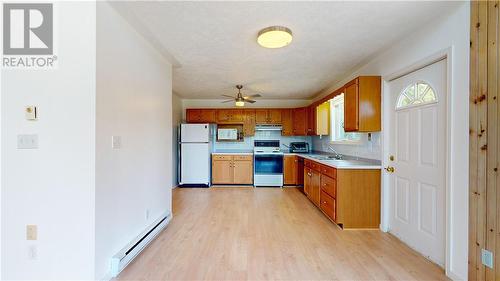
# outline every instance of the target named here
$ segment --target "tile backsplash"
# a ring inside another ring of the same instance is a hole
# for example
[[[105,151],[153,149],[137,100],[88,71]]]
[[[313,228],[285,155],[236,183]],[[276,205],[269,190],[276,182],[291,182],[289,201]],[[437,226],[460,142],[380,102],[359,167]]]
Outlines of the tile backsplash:
[[[281,149],[285,150],[289,149],[285,145],[289,145],[290,142],[305,142],[309,143],[310,149],[316,151],[331,152],[328,148],[330,144],[330,136],[324,136],[321,137],[317,136],[312,137],[308,136],[282,136],[280,131],[256,131],[255,136],[251,137],[245,137],[243,142],[215,142],[214,147],[215,150],[253,150],[254,140],[280,140]],[[363,134],[362,141],[358,144],[333,144],[334,149],[339,153],[352,156],[377,160],[381,160],[381,133],[371,133],[371,141],[368,140],[368,134]]]
[[[280,140],[281,149],[285,150],[289,149],[285,145],[289,145],[290,142],[305,142],[309,143],[310,148],[312,144],[311,137],[303,136],[282,136],[280,131],[256,131],[255,136],[249,137],[245,137],[243,142],[215,142],[215,150],[252,150],[254,145],[254,140]]]
[[[360,144],[332,144],[332,146],[338,153],[358,157],[372,159],[381,160],[381,133],[379,132],[377,133],[371,133],[371,141],[368,140],[368,134],[363,134]],[[324,136],[320,137],[315,135],[312,139],[313,150],[328,152],[332,152],[328,148],[330,144],[330,136]]]

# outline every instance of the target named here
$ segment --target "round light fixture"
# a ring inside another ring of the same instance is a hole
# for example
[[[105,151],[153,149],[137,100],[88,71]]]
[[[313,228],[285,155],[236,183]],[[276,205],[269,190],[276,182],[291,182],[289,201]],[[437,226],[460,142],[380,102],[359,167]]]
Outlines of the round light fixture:
[[[292,33],[290,29],[285,27],[279,26],[272,26],[262,29],[258,34],[257,41],[262,47],[269,48],[279,48],[284,47],[291,43],[292,39]]]
[[[239,100],[235,102],[235,105],[239,107],[243,107],[245,105],[244,101]]]

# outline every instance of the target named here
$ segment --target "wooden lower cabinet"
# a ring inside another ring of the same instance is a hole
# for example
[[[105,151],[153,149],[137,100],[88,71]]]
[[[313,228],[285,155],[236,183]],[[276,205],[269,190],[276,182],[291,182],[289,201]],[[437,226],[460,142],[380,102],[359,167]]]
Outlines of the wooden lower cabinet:
[[[309,200],[319,207],[324,214],[338,225],[345,229],[351,228],[378,228],[380,223],[380,180],[381,174],[380,170],[374,169],[336,169],[311,160],[306,159],[304,162],[304,192]]]
[[[311,171],[312,176],[311,177],[311,186],[310,193],[308,196],[311,201],[317,206],[319,207],[320,205],[320,172],[313,169]]]
[[[304,193],[309,199],[309,195],[311,192],[311,186],[312,172],[311,168],[307,167],[304,167]]]
[[[233,162],[233,184],[253,184],[253,162],[251,158],[249,159],[234,159]]]
[[[319,207],[320,205],[320,174],[319,170],[314,169],[311,167],[305,167],[304,170],[304,192],[309,199],[314,204]]]
[[[380,187],[381,175],[381,170],[345,170],[341,169],[337,170],[336,187],[336,222],[346,228],[379,228],[380,222],[380,209],[381,191]]]
[[[324,214],[328,216],[331,220],[336,221],[336,217],[335,214],[336,210],[335,201],[334,197],[331,196],[322,190],[321,189],[320,200],[320,209],[322,210]]]
[[[303,186],[304,184],[304,172],[303,174],[304,166],[304,160],[302,157],[298,157],[297,155],[297,180],[296,184],[300,186]]]
[[[303,186],[304,184],[304,159],[296,155],[284,155],[284,185],[288,185]]]
[[[253,184],[253,155],[246,155],[236,154],[232,155],[226,154],[212,154],[212,184]]]

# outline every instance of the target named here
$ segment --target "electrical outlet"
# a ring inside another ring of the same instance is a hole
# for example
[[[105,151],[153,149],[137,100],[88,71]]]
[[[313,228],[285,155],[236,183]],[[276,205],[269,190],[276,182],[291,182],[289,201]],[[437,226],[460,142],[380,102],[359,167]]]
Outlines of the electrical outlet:
[[[493,268],[493,254],[492,252],[485,249],[482,249],[481,252],[481,258],[482,264],[490,268]]]
[[[28,134],[24,135],[17,135],[17,148],[20,149],[37,149],[38,147],[38,135],[34,134]]]
[[[27,225],[26,228],[26,239],[29,240],[37,240],[37,225]]]
[[[31,245],[30,247],[29,245],[28,252],[28,258],[31,260],[36,260],[38,256],[37,250],[37,246],[33,245]]]

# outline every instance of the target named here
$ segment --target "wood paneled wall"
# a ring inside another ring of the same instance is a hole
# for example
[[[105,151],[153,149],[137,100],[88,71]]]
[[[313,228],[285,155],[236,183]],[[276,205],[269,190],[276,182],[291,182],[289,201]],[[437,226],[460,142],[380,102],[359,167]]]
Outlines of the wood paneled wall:
[[[469,161],[470,167],[469,186],[470,190],[469,201],[469,280],[500,280],[500,227],[500,191],[497,191],[499,177],[500,125],[499,95],[500,83],[499,79],[500,55],[499,40],[500,32],[499,1],[473,1],[471,5],[471,13],[470,78],[470,152]],[[494,268],[492,269],[484,266],[481,261],[481,249],[486,249],[494,253]]]

